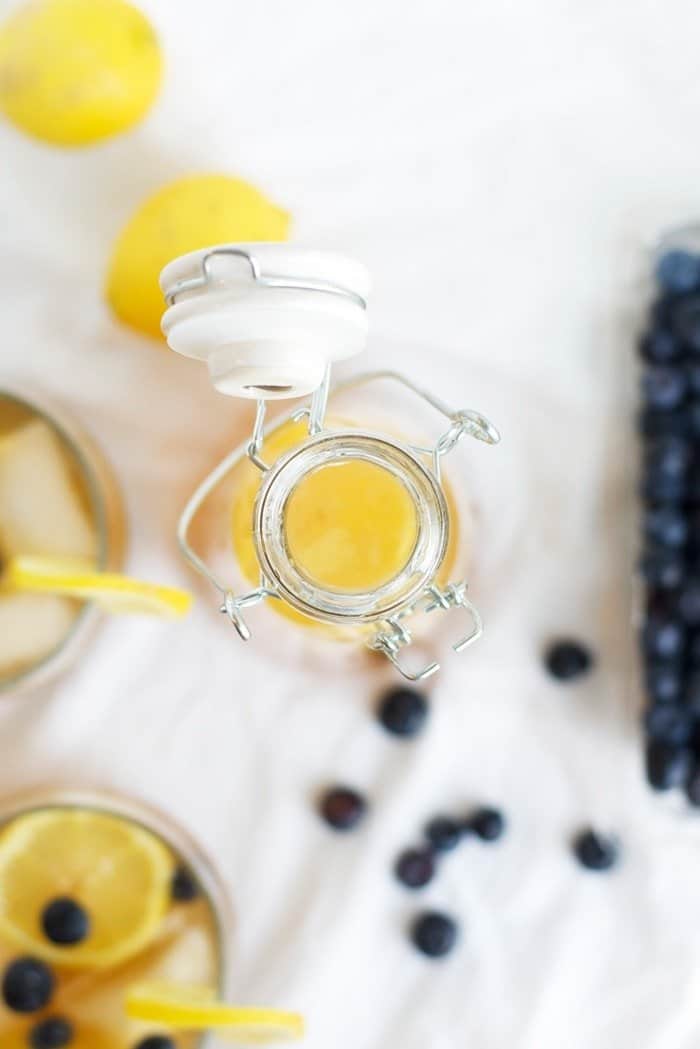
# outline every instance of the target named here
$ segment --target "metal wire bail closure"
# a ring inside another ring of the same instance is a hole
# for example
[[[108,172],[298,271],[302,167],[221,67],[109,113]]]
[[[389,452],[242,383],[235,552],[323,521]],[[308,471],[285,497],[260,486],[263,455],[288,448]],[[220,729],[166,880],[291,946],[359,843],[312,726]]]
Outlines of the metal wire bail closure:
[[[353,431],[339,434],[324,430],[324,419],[328,400],[330,376],[327,368],[323,382],[307,404],[265,428],[265,401],[259,401],[252,437],[226,457],[199,486],[184,511],[178,527],[179,544],[186,559],[218,589],[222,595],[221,612],[229,618],[242,641],[252,638],[244,612],[267,599],[285,600],[310,616],[332,623],[375,623],[375,629],[364,640],[369,649],[383,653],[407,681],[420,682],[440,669],[436,661],[414,671],[404,662],[403,651],[415,641],[409,622],[410,617],[424,613],[460,611],[467,618],[467,629],[451,646],[456,653],[462,652],[482,635],[482,617],[467,596],[467,583],[455,582],[440,588],[433,580],[447,541],[447,527],[424,564],[424,574],[414,573],[401,601],[396,594],[361,595],[352,612],[339,615],[336,607],[310,608],[308,590],[290,602],[289,580],[278,576],[280,550],[270,559],[270,544],[275,542],[275,519],[283,504],[285,493],[293,489],[293,475],[315,451],[346,441],[349,453],[382,451],[381,465],[386,465],[386,451],[398,457],[404,466],[411,460],[413,477],[423,479],[426,502],[446,513],[441,485],[441,461],[465,435],[491,445],[501,440],[497,430],[482,414],[469,410],[454,411],[400,373],[388,371],[367,372],[335,387],[338,393],[381,381],[397,382],[431,405],[450,422],[432,447],[406,446],[376,434]],[[262,483],[256,502],[257,548],[262,568],[259,587],[239,595],[213,573],[189,543],[189,529],[200,507],[238,464],[246,458],[260,470]],[[291,420],[307,419],[309,440],[270,465],[260,457],[264,438]],[[332,605],[337,595],[324,594],[323,599]],[[270,532],[266,541],[260,542],[263,527]],[[375,607],[360,607],[364,601]]]
[[[354,356],[364,349],[367,333],[367,300],[370,280],[364,266],[336,254],[270,242],[220,245],[188,254],[170,263],[162,272],[160,282],[168,307],[162,319],[162,328],[171,350],[206,362],[213,385],[220,392],[241,398],[274,400],[305,396],[320,386],[328,364]]]

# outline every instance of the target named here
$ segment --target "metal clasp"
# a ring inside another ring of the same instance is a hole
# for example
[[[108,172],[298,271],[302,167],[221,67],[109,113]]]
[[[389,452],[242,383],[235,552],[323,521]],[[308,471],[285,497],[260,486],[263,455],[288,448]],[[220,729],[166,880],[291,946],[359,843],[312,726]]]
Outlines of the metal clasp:
[[[463,651],[480,637],[483,631],[482,619],[477,609],[466,597],[467,583],[461,582],[456,584],[448,583],[443,590],[434,584],[427,587],[422,601],[386,620],[386,629],[379,630],[367,644],[370,649],[383,652],[401,674],[405,678],[415,683],[425,680],[440,669],[439,662],[431,662],[417,672],[411,672],[403,665],[399,658],[400,651],[411,644],[413,639],[410,629],[401,621],[409,616],[421,612],[430,612],[439,609],[445,611],[455,608],[462,608],[469,614],[471,622],[471,630],[451,647],[457,654]]]
[[[211,260],[222,257],[241,258],[248,263],[253,281],[260,286],[270,288],[319,292],[349,299],[363,310],[367,310],[367,302],[361,295],[343,286],[328,282],[275,274],[264,274],[258,257],[251,251],[240,247],[219,247],[206,252],[200,260],[200,272],[197,276],[180,280],[167,290],[165,297],[168,306],[173,306],[182,294],[213,286],[216,281],[211,269]]]

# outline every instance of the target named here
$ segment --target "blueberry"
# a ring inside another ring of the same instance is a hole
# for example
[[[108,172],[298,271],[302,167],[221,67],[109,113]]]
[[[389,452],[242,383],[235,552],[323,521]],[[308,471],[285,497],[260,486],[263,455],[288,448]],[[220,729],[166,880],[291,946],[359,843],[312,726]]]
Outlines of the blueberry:
[[[657,410],[667,411],[675,409],[680,405],[685,397],[688,386],[688,380],[686,374],[681,368],[668,365],[654,365],[647,368],[642,379],[642,393],[647,405]]]
[[[665,364],[675,360],[681,355],[681,349],[677,341],[669,330],[662,329],[656,329],[645,335],[640,344],[640,355],[651,364]]]
[[[448,955],[454,948],[458,940],[459,930],[457,923],[450,917],[444,913],[429,911],[418,915],[411,928],[411,940],[419,951],[430,958],[438,958]]]
[[[683,702],[686,709],[697,717],[700,717],[700,671],[696,669],[691,671],[687,676],[683,690]]]
[[[52,1017],[39,1022],[31,1031],[29,1035],[29,1044],[32,1049],[63,1049],[70,1044],[74,1035],[73,1027],[66,1019],[58,1017]]]
[[[700,625],[700,580],[696,577],[687,580],[681,589],[678,599],[678,610],[683,621],[690,626],[695,626]]]
[[[614,840],[602,835],[591,828],[587,828],[578,833],[573,842],[573,851],[582,866],[589,870],[596,871],[605,871],[611,869],[616,863],[618,859],[618,849]]]
[[[568,681],[576,679],[590,670],[593,664],[593,658],[589,649],[578,641],[562,639],[552,643],[545,652],[545,664],[551,675],[561,681]]]
[[[652,614],[647,617],[642,636],[642,643],[645,653],[653,658],[664,659],[672,659],[680,655],[683,649],[685,638],[685,630],[683,624],[678,620]]]
[[[321,798],[320,813],[327,824],[339,831],[348,831],[357,826],[364,816],[367,810],[367,804],[364,798],[356,791],[350,788],[338,786],[327,790]]]
[[[696,394],[688,403],[684,409],[684,414],[686,422],[686,431],[688,436],[696,440],[700,433],[700,399]]]
[[[697,515],[697,508],[700,501],[700,464],[696,461],[692,465],[685,478],[684,491],[684,499],[692,509],[691,516]],[[695,436],[696,445],[700,431]]]
[[[437,852],[445,852],[453,850],[459,843],[461,836],[461,828],[458,822],[448,817],[436,817],[427,824],[425,834],[430,844]]]
[[[171,882],[171,894],[173,899],[179,902],[190,902],[199,896],[200,892],[199,886],[195,878],[192,873],[187,867],[180,865],[174,871]]]
[[[638,427],[641,434],[646,438],[651,439],[659,437],[674,436],[682,437],[688,435],[690,428],[690,422],[685,412],[681,410],[672,412],[652,409],[647,407],[642,410],[639,416]]]
[[[666,589],[675,589],[680,586],[684,576],[685,566],[683,555],[676,551],[660,548],[653,548],[645,551],[640,562],[640,571],[642,576],[650,586]]]
[[[64,946],[71,946],[83,942],[90,933],[90,921],[89,916],[83,907],[76,901],[69,897],[58,897],[45,906],[41,918],[43,931],[48,939],[54,944]]]
[[[148,1036],[137,1044],[133,1049],[176,1049],[176,1043],[170,1037],[159,1035]]]
[[[410,849],[405,851],[398,857],[395,867],[395,874],[399,881],[406,887],[412,889],[422,888],[431,881],[435,873],[435,863],[432,851],[428,849]]]
[[[670,313],[677,297],[663,294],[652,303],[649,313],[651,329],[668,329],[670,324]]]
[[[648,665],[646,669],[646,688],[649,695],[656,703],[673,703],[680,699],[682,690],[682,676],[680,666],[673,662],[655,662]]]
[[[687,652],[689,665],[692,667],[700,668],[700,632],[696,632],[691,635],[688,645]]]
[[[670,306],[669,313],[672,330],[675,336],[683,343],[694,350],[700,350],[700,295],[692,295],[679,299]]]
[[[685,514],[680,510],[672,506],[655,507],[647,511],[644,518],[644,529],[646,537],[651,543],[664,548],[676,550],[681,549],[687,541],[689,532],[689,525]]]
[[[474,832],[483,842],[490,842],[498,840],[505,833],[506,821],[501,811],[492,808],[484,807],[479,809],[470,816],[466,822],[467,828]]]
[[[694,395],[700,394],[700,362],[693,360],[686,364],[686,373],[690,392]]]
[[[387,731],[394,735],[406,738],[414,737],[421,731],[427,719],[429,711],[428,701],[422,693],[414,689],[406,687],[396,687],[385,693],[381,700],[378,710],[378,718],[380,722]]]
[[[656,266],[656,279],[658,283],[665,291],[677,294],[682,294],[693,290],[700,285],[700,258],[692,253],[679,249],[671,249],[663,254],[659,259]]]
[[[689,486],[689,476],[669,477],[644,471],[641,486],[641,496],[647,503],[663,503],[680,504],[685,500]]]
[[[691,711],[686,708],[667,703],[653,705],[647,710],[644,721],[647,732],[651,739],[659,740],[672,745],[682,745],[689,742],[693,734],[693,717]]]
[[[645,455],[645,468],[649,474],[670,479],[684,476],[690,465],[691,454],[688,442],[682,438],[674,436],[655,439],[647,447]]]
[[[45,1007],[50,1000],[54,989],[54,979],[51,970],[41,961],[26,957],[13,961],[4,972],[2,983],[2,997],[9,1010],[21,1013],[32,1013]]]
[[[648,782],[655,790],[667,790],[677,787],[682,787],[687,780],[692,766],[692,754],[689,748],[674,746],[658,740],[652,740],[646,747],[646,769]]]

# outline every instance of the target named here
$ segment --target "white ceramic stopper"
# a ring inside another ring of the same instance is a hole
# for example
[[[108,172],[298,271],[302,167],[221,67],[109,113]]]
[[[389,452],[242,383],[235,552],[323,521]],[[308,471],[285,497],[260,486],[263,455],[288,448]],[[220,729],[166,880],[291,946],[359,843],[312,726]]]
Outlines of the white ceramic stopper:
[[[367,332],[366,300],[369,290],[369,276],[364,266],[336,254],[275,243],[225,244],[184,255],[165,266],[159,283],[169,305],[162,319],[162,329],[172,350],[207,362],[212,383],[221,393],[246,398],[282,399],[306,395],[320,386],[327,364],[356,355],[365,348]]]

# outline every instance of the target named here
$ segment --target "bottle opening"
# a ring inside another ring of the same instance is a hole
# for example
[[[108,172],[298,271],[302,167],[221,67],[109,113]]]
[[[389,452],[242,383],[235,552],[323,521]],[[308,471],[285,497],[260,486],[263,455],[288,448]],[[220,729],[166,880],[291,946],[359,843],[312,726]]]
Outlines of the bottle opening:
[[[418,524],[415,500],[404,483],[390,470],[367,460],[349,458],[316,469],[301,479],[287,500],[284,523],[285,539],[289,556],[300,573],[316,586],[341,593],[361,593],[386,585],[404,570],[414,552],[418,535]]]

